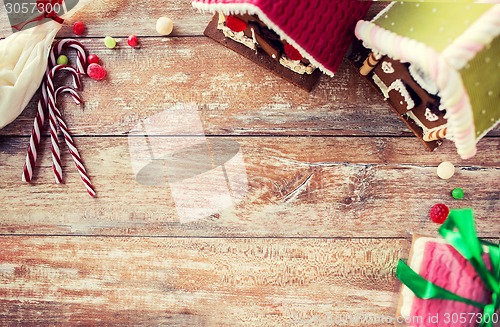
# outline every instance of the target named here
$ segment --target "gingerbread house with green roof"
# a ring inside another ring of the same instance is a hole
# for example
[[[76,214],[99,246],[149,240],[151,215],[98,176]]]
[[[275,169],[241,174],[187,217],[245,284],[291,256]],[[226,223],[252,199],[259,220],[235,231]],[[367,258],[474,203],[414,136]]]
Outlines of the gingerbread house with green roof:
[[[358,21],[355,31],[356,35],[362,42],[362,46],[355,48],[349,58],[374,87],[379,89],[393,109],[430,150],[434,150],[445,138],[454,141],[458,152],[464,160],[475,155],[477,142],[487,133],[496,126],[500,118],[500,5],[486,4],[458,3],[394,2],[387,7],[371,21]]]

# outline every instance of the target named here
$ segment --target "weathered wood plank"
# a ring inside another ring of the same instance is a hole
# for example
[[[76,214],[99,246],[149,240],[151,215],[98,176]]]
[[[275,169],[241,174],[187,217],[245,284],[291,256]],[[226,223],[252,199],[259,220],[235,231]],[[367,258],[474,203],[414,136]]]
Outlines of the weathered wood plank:
[[[211,17],[209,14],[202,14],[197,12],[191,5],[191,1],[179,0],[141,2],[125,0],[93,0],[72,18],[67,20],[58,35],[60,37],[74,37],[72,30],[72,23],[78,20],[84,21],[87,27],[84,37],[91,37],[111,35],[114,36],[127,36],[133,34],[140,36],[153,36],[157,35],[155,27],[157,19],[162,16],[169,16],[175,23],[175,28],[172,34],[174,36],[179,36],[202,35],[204,27],[207,25]],[[11,30],[7,18],[7,13],[2,3],[0,10],[0,37],[5,37],[9,35]]]
[[[173,105],[193,103],[197,106],[197,119],[201,121],[205,135],[410,135],[409,131],[376,92],[345,62],[335,78],[324,76],[312,93],[305,92],[264,70],[248,60],[206,38],[194,38],[146,39],[140,51],[125,47],[119,50],[107,50],[100,39],[91,39],[84,42],[90,50],[100,56],[109,73],[109,79],[101,83],[85,78],[82,96],[86,103],[82,111],[67,99],[63,104],[66,118],[74,134],[89,135],[121,135],[128,132],[144,119],[164,111],[172,111],[172,119],[179,119],[192,113],[186,110],[172,110]],[[37,103],[33,100],[18,120],[0,131],[0,135],[28,135],[31,131]],[[192,134],[190,125],[180,120],[177,129],[180,134]],[[492,135],[500,135],[498,128]]]
[[[387,326],[386,319],[394,318],[399,284],[394,276],[397,260],[408,255],[410,241],[403,239],[373,240],[353,239],[349,240],[315,239],[217,239],[61,237],[1,237],[2,247],[0,254],[0,325],[19,322],[25,325],[93,325],[122,326],[126,325],[185,326],[232,326],[247,325],[270,326],[329,326],[333,325],[362,326],[370,316],[385,317],[382,323],[368,324],[372,326]]]
[[[443,202],[452,207],[470,206],[476,209],[479,234],[496,238],[500,231],[499,170],[496,159],[500,144],[499,138],[486,138],[481,144],[479,154],[469,161],[460,161],[451,143],[433,154],[425,152],[415,138],[278,138],[274,137],[214,138],[150,137],[150,149],[137,147],[136,139],[147,141],[141,138],[78,137],[76,141],[98,192],[98,199],[90,199],[85,192],[69,154],[62,150],[66,185],[54,186],[47,138],[44,143],[33,186],[20,182],[27,138],[0,138],[0,197],[3,205],[0,223],[0,233],[50,234],[216,236],[306,236],[345,237],[405,237],[411,232],[435,232],[437,226],[428,219],[428,211],[434,203]],[[458,173],[449,181],[440,180],[435,174],[436,167],[442,160],[451,160],[458,165]],[[467,195],[464,201],[453,200],[449,192],[455,187],[463,187]],[[137,177],[133,172],[134,166],[137,171],[147,166]],[[159,159],[168,158],[169,162],[162,160],[150,161],[151,155]],[[147,161],[140,161],[137,154],[144,154]],[[192,151],[178,149],[179,145]],[[129,149],[129,141],[135,146]],[[204,146],[211,151],[203,152]]]
[[[108,71],[109,80],[102,82],[85,79],[82,95],[85,102],[84,110],[79,110],[68,100],[64,105],[66,118],[75,134],[123,134],[129,131],[142,120],[178,104],[195,103],[198,107],[198,112],[206,134],[226,134],[249,135],[253,134],[294,135],[298,134],[325,135],[357,134],[400,135],[407,132],[406,126],[399,121],[375,91],[345,63],[334,79],[324,76],[315,90],[310,94],[286,82],[248,60],[204,37],[198,38],[144,39],[142,49],[134,50],[128,47],[118,50],[106,49],[99,38],[84,41],[90,51],[99,55]],[[1,135],[28,135],[31,130],[37,102],[33,100],[17,121],[0,131]],[[191,129],[188,125],[181,133],[189,134]],[[186,111],[177,111],[176,115],[185,116]]]
[[[127,36],[133,34],[140,36],[153,36],[157,35],[155,28],[156,20],[162,16],[168,16],[176,23],[172,36],[190,36],[194,35],[201,36],[211,17],[210,13],[203,14],[192,8],[191,1],[181,0],[157,1],[140,2],[125,0],[94,0],[71,19],[67,20],[58,37],[74,37],[71,27],[74,21],[81,20],[87,24],[87,30],[83,37],[100,37],[108,35],[117,36]],[[10,25],[7,19],[7,12],[3,4],[0,8],[0,37],[7,37],[10,33]],[[387,4],[378,3],[373,5],[367,17],[372,17]]]

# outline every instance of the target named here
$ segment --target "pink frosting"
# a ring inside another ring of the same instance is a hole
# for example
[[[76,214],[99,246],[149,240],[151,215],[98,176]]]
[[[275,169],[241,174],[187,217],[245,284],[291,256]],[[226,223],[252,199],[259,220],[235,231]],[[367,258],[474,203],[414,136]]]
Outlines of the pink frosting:
[[[427,242],[425,247],[423,260],[419,274],[428,280],[460,296],[485,304],[491,301],[491,293],[489,292],[471,264],[465,259],[450,245],[432,242]],[[414,298],[410,320],[414,320],[409,326],[422,327],[445,327],[460,326],[465,327],[478,325],[473,322],[469,323],[472,313],[478,314],[482,312],[479,308],[459,302],[435,299],[425,300]],[[463,324],[457,321],[462,313],[467,313],[467,323]],[[491,270],[489,258],[485,255],[485,261]],[[428,318],[438,316],[438,319],[430,319]],[[421,322],[415,317],[422,317]]]

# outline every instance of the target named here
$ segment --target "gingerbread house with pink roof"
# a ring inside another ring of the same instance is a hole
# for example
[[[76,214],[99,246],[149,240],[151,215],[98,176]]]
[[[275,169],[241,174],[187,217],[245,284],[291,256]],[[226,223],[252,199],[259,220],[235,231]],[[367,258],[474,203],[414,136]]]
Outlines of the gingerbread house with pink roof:
[[[259,64],[268,68],[288,80],[308,90],[312,89],[322,72],[332,77],[340,65],[353,37],[353,33],[356,22],[364,17],[371,3],[370,1],[345,0],[313,0],[309,1],[295,0],[193,0],[192,6],[202,11],[208,11],[216,14],[206,30],[205,34]]]

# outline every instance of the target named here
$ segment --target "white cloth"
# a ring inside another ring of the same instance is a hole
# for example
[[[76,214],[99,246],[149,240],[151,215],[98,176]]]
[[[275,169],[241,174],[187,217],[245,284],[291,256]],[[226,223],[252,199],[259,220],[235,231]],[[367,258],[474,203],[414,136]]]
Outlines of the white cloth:
[[[42,25],[15,33],[0,41],[0,129],[10,123],[20,115],[41,84],[47,65],[50,48],[57,33],[62,26],[53,20]],[[61,17],[66,19],[91,0],[80,0],[78,5],[66,14]]]

